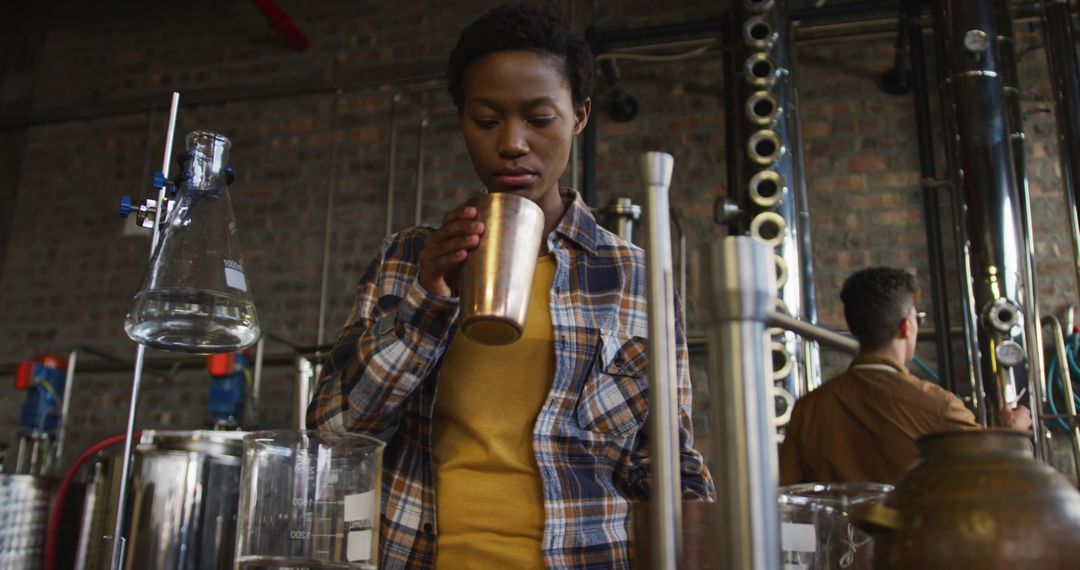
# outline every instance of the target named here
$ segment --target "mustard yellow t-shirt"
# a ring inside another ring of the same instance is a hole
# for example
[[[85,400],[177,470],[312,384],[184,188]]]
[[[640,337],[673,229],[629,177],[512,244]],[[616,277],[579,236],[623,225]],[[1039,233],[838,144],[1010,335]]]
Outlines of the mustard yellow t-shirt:
[[[500,346],[481,345],[457,333],[447,350],[439,376],[433,424],[433,454],[436,482],[437,531],[436,570],[523,569],[544,568],[541,550],[545,520],[542,481],[534,452],[532,436],[534,424],[550,390],[555,366],[555,359],[550,311],[550,291],[556,266],[550,255],[538,259],[523,336],[512,344]]]

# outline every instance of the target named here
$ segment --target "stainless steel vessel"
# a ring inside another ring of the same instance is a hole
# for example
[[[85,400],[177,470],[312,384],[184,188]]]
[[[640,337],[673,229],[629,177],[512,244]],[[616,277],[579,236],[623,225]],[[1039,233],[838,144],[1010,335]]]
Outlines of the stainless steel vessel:
[[[773,310],[812,324],[817,321],[808,202],[804,172],[799,112],[798,85],[792,50],[792,28],[787,13],[787,3],[770,0],[739,0],[732,3],[735,27],[732,31],[733,66],[738,70],[733,86],[733,99],[741,107],[728,109],[735,134],[728,152],[729,185],[744,215],[738,229],[772,248],[771,264],[776,275],[777,300]],[[819,347],[815,341],[780,328],[770,328],[772,373],[769,383],[775,397],[777,430],[782,434],[790,414],[791,402],[821,384]]]
[[[479,246],[471,252],[461,271],[461,284],[460,288],[462,332],[476,342],[493,345],[509,344],[520,338],[524,328],[537,256],[543,239],[544,215],[540,207],[528,199],[506,193],[491,193],[475,196],[467,204],[477,208],[478,219],[486,224]]]
[[[228,570],[233,564],[240,480],[243,432],[194,431],[190,432],[145,432],[136,452],[136,468],[133,476],[134,496],[126,559],[127,570]]]
[[[41,568],[44,551],[45,531],[48,519],[51,500],[55,491],[55,482],[50,479],[27,475],[1,474],[0,479],[0,568],[14,570],[34,570]]]

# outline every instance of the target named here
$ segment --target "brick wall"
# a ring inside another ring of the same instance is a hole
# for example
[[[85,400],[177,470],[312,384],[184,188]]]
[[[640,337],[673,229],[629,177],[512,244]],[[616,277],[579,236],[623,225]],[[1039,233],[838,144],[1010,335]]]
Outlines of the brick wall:
[[[325,339],[331,340],[348,315],[356,279],[370,260],[383,233],[392,96],[399,87],[440,73],[458,30],[493,2],[355,3],[289,0],[280,2],[313,42],[305,54],[291,52],[248,3],[62,3],[53,10],[43,45],[26,129],[0,130],[5,142],[19,135],[17,166],[0,174],[19,181],[0,284],[0,361],[12,362],[42,351],[64,352],[85,343],[131,358],[135,350],[122,331],[122,317],[145,272],[148,241],[124,236],[114,213],[119,194],[138,194],[148,172],[159,168],[168,90],[184,93],[178,133],[208,127],[233,139],[232,162],[240,175],[231,192],[250,279],[264,330],[302,344],[316,343],[327,199],[333,193]],[[797,46],[819,306],[822,323],[843,326],[836,292],[845,275],[868,264],[902,265],[917,272],[921,286],[929,286],[911,98],[884,95],[874,83],[892,61],[892,36],[807,44]],[[672,202],[685,219],[690,250],[688,304],[692,334],[701,328],[699,259],[707,241],[723,232],[710,221],[713,199],[725,194],[723,87],[718,55],[672,64],[621,63],[622,83],[638,100],[641,112],[632,123],[615,123],[602,114],[609,87],[601,83],[596,106],[599,124],[597,174],[600,205],[624,194],[642,202],[633,161],[642,150],[663,149],[676,155]],[[425,221],[434,221],[476,185],[443,90],[405,93],[398,104],[394,227],[411,224],[416,184],[418,122],[430,113],[424,156]],[[1043,310],[1066,303],[1074,289],[1058,178],[1053,115],[1044,112],[1048,91],[1042,51],[1032,51],[1021,61],[1022,82],[1038,98],[1027,106],[1029,162]],[[130,387],[130,373],[80,374],[72,420],[76,426],[69,449],[73,454],[94,439],[122,429]],[[720,2],[618,2],[569,2],[575,26],[627,27],[719,17]],[[170,378],[147,379],[139,425],[190,429],[200,424],[209,381],[199,372],[181,372]],[[286,425],[291,415],[291,369],[267,369],[265,425]],[[14,431],[21,394],[0,389],[0,434]],[[826,371],[845,366],[846,356],[825,352]],[[271,353],[288,350],[281,343],[269,343]],[[933,360],[933,345],[925,342],[926,358]]]

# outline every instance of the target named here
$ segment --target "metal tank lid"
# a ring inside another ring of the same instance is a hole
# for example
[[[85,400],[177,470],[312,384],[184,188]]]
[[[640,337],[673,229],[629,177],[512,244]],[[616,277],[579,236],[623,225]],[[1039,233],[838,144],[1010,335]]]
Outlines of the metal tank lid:
[[[138,447],[139,451],[145,452],[157,450],[166,451],[182,451],[200,453],[215,456],[222,456],[241,457],[243,450],[243,437],[249,433],[244,431],[221,431],[209,430],[175,431],[144,430]]]

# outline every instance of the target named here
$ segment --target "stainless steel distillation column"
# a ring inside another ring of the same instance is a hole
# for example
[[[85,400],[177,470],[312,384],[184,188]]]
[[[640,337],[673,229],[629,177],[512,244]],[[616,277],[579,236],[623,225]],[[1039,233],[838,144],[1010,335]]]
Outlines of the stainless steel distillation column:
[[[640,176],[646,192],[646,246],[648,341],[649,412],[650,466],[651,483],[650,488],[649,531],[652,547],[651,567],[655,570],[678,570],[682,565],[682,528],[678,419],[678,376],[676,362],[676,335],[674,282],[668,194],[674,161],[670,153],[648,152],[641,156],[639,163]]]
[[[816,323],[816,303],[814,289],[810,227],[803,162],[797,86],[791,50],[792,33],[785,2],[770,0],[737,0],[733,4],[735,26],[732,37],[738,72],[732,87],[737,105],[729,126],[737,131],[729,153],[729,185],[744,215],[738,228],[771,247],[777,286],[777,311],[812,324]],[[777,429],[782,431],[790,415],[790,402],[818,386],[821,380],[819,348],[815,342],[779,328],[772,328],[770,349],[777,413]]]
[[[1017,384],[1027,383],[1036,403],[1041,397],[1038,382],[1026,382],[1036,342],[1037,336],[1031,336],[1025,344],[1025,320],[1034,291],[1026,264],[1031,262],[1022,200],[1016,180],[995,20],[995,7],[992,0],[937,0],[935,7],[942,22],[940,38],[947,65],[943,96],[947,128],[956,134],[952,159],[955,187],[963,191],[954,193],[956,212],[964,212],[964,230],[959,237],[964,240],[969,291],[965,296],[967,326],[976,331],[977,346],[971,347],[973,370],[983,393],[977,395],[990,424],[1001,424],[996,407],[998,402],[1015,400]],[[1038,458],[1042,458],[1041,444],[1035,448]]]
[[[709,388],[712,404],[710,431],[714,450],[713,475],[717,492],[719,558],[716,567],[732,570],[779,570],[781,549],[777,494],[778,477],[770,363],[767,354],[766,318],[776,299],[773,254],[770,247],[750,237],[726,237],[711,244],[705,275],[710,286],[707,297],[710,301],[708,339],[709,361]]]
[[[120,570],[122,566],[125,546],[124,529],[127,519],[126,505],[133,450],[133,439],[145,357],[146,345],[139,343],[137,347],[133,376],[132,389],[126,428],[126,435],[123,451],[119,487],[117,512],[113,535],[111,566],[112,570]],[[169,120],[162,163],[162,173],[168,176],[179,103],[179,93],[175,92],[172,95]],[[152,236],[150,254],[152,256],[157,246],[161,232],[160,226],[165,214],[165,185],[161,186],[157,195],[156,208],[152,213]]]

